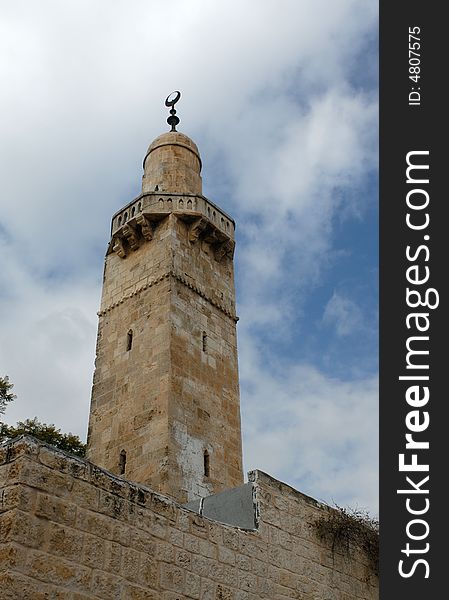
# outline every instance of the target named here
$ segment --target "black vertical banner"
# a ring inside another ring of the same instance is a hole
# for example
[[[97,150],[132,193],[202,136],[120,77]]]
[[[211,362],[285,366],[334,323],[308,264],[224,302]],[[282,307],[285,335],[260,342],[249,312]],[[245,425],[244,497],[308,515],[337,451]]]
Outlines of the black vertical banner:
[[[446,21],[443,16],[444,3],[416,1],[396,2],[380,0],[380,208],[381,216],[380,245],[380,316],[380,596],[381,600],[405,599],[430,599],[446,597],[447,552],[444,545],[449,531],[447,514],[449,443],[448,395],[449,365],[448,287],[449,195],[445,187],[449,174],[447,143],[448,103],[444,98],[447,81]]]

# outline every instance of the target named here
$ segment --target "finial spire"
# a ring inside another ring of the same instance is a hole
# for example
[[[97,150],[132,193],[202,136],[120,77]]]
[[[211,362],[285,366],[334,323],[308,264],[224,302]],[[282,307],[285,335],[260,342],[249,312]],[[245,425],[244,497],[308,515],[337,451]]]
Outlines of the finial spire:
[[[171,131],[176,133],[176,125],[179,125],[180,119],[176,115],[176,111],[174,106],[179,100],[182,94],[178,91],[174,91],[166,97],[165,104],[167,107],[171,107],[170,115],[167,119],[167,123],[171,126]]]

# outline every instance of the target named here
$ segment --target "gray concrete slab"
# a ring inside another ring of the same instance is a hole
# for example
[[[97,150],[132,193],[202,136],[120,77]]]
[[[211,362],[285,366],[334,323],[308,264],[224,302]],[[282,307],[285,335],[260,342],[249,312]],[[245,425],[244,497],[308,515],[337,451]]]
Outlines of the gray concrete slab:
[[[190,502],[184,506],[212,520],[246,529],[256,529],[256,513],[253,498],[253,483],[247,483],[243,485],[200,500]]]

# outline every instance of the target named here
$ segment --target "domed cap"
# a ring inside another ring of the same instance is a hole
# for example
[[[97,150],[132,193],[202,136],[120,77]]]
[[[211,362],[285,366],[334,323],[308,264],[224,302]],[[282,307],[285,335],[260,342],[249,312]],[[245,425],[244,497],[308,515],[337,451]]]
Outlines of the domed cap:
[[[202,194],[201,166],[201,159],[197,146],[188,136],[176,131],[170,131],[159,136],[151,143],[144,160],[144,171],[142,187],[142,192],[145,193],[157,191],[171,193]]]

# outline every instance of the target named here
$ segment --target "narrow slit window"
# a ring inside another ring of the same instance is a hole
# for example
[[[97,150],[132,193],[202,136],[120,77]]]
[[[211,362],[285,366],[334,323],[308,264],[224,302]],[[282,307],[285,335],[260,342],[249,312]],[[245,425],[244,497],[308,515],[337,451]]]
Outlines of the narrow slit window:
[[[207,350],[207,334],[204,332],[203,331],[202,338],[202,348],[203,352],[206,352]]]
[[[210,456],[208,451],[206,450],[205,449],[203,459],[204,457],[204,475],[205,477],[209,477],[210,475]]]
[[[121,450],[119,460],[119,469],[120,475],[121,475],[125,474],[126,466],[126,452],[125,450]]]
[[[127,339],[126,350],[129,351],[131,350],[133,341],[133,331],[130,329],[127,334]]]

